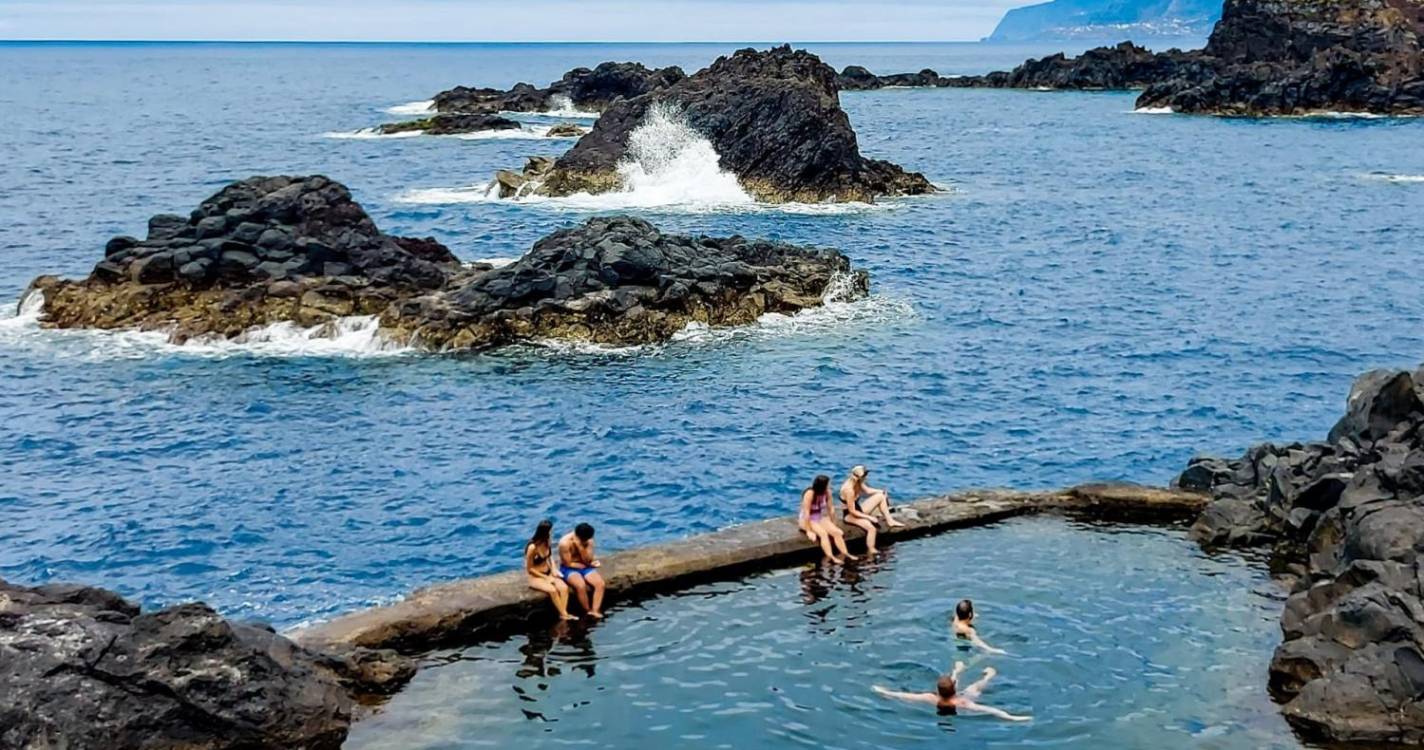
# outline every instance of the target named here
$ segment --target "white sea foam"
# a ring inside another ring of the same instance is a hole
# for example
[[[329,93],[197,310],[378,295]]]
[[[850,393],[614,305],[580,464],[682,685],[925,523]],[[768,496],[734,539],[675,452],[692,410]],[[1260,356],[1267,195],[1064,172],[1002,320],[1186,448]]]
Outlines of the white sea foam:
[[[20,302],[18,313],[0,316],[0,346],[48,349],[64,357],[91,360],[140,359],[154,356],[183,355],[211,358],[226,358],[238,356],[283,357],[338,357],[361,358],[401,355],[415,351],[411,347],[391,341],[380,331],[377,316],[351,316],[313,327],[304,327],[288,322],[253,329],[235,338],[207,337],[192,339],[181,344],[173,343],[166,331],[47,329],[40,327],[42,296],[34,292]]]
[[[556,95],[550,98],[550,108],[538,114],[550,117],[572,119],[597,119],[600,115],[596,112],[577,110],[569,97],[564,95]]]
[[[395,115],[413,115],[426,114],[434,111],[435,102],[432,100],[425,100],[393,106],[385,109],[385,112]]]
[[[393,133],[383,133],[375,128],[364,128],[354,131],[339,131],[327,132],[322,134],[325,138],[349,140],[393,139],[419,137],[425,134],[423,130],[404,131]]]
[[[1377,172],[1373,172],[1361,175],[1362,179],[1395,183],[1424,183],[1424,175],[1383,173]]]
[[[516,257],[491,257],[489,258],[477,259],[464,264],[468,267],[478,264],[486,264],[498,268],[509,265],[520,259]]]
[[[597,194],[582,193],[559,197],[540,196],[531,190],[511,199],[500,199],[496,183],[459,188],[414,189],[397,196],[397,202],[416,204],[445,204],[501,201],[566,210],[596,212],[635,209],[653,209],[693,213],[730,212],[769,212],[803,214],[841,214],[893,208],[894,202],[875,204],[862,203],[778,204],[757,203],[740,185],[735,175],[723,169],[712,143],[689,125],[681,112],[672,105],[658,104],[651,108],[644,122],[631,132],[627,156],[616,167],[621,186],[618,190]]]
[[[1131,113],[1147,115],[1169,115],[1175,113],[1173,109],[1167,105],[1163,107],[1144,107],[1131,110]]]

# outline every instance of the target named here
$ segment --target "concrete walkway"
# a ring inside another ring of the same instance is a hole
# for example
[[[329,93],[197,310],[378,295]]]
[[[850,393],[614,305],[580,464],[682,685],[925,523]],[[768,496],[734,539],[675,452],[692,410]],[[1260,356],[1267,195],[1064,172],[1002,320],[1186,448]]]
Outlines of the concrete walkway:
[[[446,645],[471,642],[517,619],[554,615],[546,596],[529,589],[522,569],[421,588],[397,603],[356,612],[288,634],[303,644],[326,649],[358,646],[395,649],[410,655]],[[794,518],[786,517],[742,525],[666,543],[601,556],[610,601],[709,579],[768,569],[820,556],[820,550],[798,531]],[[1189,517],[1199,512],[1207,500],[1205,495],[1131,485],[1097,484],[1050,492],[972,491],[923,499],[894,509],[904,528],[880,532],[883,543],[957,528],[984,525],[1021,515],[1044,512],[1080,513],[1110,520],[1126,520]],[[860,540],[862,532],[852,527],[847,540]]]

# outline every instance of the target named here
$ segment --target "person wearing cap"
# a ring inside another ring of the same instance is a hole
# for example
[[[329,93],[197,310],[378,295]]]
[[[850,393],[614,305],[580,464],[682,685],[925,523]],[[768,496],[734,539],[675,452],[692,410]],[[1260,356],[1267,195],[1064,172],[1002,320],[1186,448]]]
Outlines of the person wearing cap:
[[[856,526],[864,530],[866,534],[867,553],[876,554],[877,525],[875,515],[878,511],[883,517],[888,528],[902,527],[904,524],[894,519],[890,513],[888,492],[867,485],[868,469],[861,464],[852,468],[847,478],[840,488],[840,495],[844,508],[844,519],[847,524]]]

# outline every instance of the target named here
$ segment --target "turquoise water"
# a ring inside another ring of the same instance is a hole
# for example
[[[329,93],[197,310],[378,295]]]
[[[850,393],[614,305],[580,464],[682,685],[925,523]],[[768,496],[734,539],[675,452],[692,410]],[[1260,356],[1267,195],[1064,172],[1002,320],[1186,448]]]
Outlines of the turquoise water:
[[[485,645],[431,655],[411,686],[354,729],[347,747],[429,749],[606,747],[761,748],[1057,747],[1262,749],[1300,747],[1263,689],[1282,596],[1260,562],[1234,555],[1206,556],[1176,528],[1086,526],[1055,518],[1031,518],[894,545],[882,562],[857,568],[799,567],[613,607],[606,622],[594,629],[544,628]],[[956,659],[965,661],[973,680],[989,665],[998,669],[981,702],[1035,718],[1027,724],[965,714],[939,718],[932,707],[889,701],[870,692],[872,683],[908,691],[928,691]],[[964,650],[948,634],[947,619],[958,597],[974,598],[983,639],[1009,653],[992,657]]]
[[[1260,439],[1315,439],[1338,417],[1351,377],[1369,367],[1414,365],[1424,351],[1424,308],[1417,257],[1424,215],[1424,122],[1368,120],[1249,121],[1131,114],[1131,94],[887,90],[842,97],[866,152],[924,172],[952,192],[867,210],[813,213],[690,205],[637,212],[672,230],[770,237],[840,247],[871,274],[875,297],[820,314],[648,349],[609,352],[532,347],[460,358],[377,353],[352,340],[311,352],[291,343],[172,350],[146,336],[45,333],[15,317],[0,321],[0,576],[17,581],[77,580],[113,587],[150,605],[204,598],[228,614],[290,625],[390,599],[427,582],[517,567],[521,544],[539,518],[594,521],[606,549],[627,547],[788,513],[811,476],[867,462],[900,498],[973,486],[1045,487],[1106,478],[1165,483],[1198,451],[1233,453]],[[440,197],[536,153],[558,153],[569,141],[328,138],[393,118],[384,111],[453,85],[546,82],[571,67],[616,58],[697,68],[731,45],[0,45],[0,297],[7,309],[35,274],[85,274],[112,234],[141,232],[150,214],[186,210],[230,180],[262,172],[323,172],[347,183],[387,232],[437,236],[465,259],[516,257],[538,237],[590,214],[568,204],[512,205]],[[815,47],[833,64],[971,74],[1051,50],[970,45],[835,45]]]

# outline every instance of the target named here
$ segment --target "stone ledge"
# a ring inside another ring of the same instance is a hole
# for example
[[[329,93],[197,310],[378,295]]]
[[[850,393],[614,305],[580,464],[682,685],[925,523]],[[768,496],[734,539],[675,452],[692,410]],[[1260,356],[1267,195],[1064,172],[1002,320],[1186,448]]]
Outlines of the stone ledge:
[[[336,650],[353,646],[396,649],[404,653],[417,653],[444,645],[475,641],[516,619],[552,613],[544,595],[528,589],[523,572],[516,570],[420,588],[399,602],[352,613],[288,634],[303,645]],[[613,553],[602,557],[610,599],[743,573],[819,556],[820,551],[798,531],[794,518],[785,517],[747,524],[656,545]],[[1190,516],[1200,511],[1208,497],[1194,493],[1124,484],[1090,484],[1053,492],[978,490],[922,499],[894,509],[904,528],[880,532],[883,540],[902,540],[955,528],[989,524],[1017,516],[1041,512],[1066,512],[1126,520]],[[859,541],[863,533],[853,527],[846,538]]]

